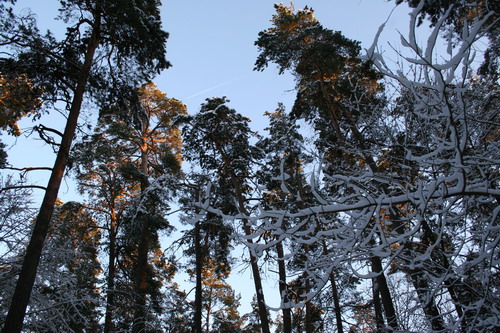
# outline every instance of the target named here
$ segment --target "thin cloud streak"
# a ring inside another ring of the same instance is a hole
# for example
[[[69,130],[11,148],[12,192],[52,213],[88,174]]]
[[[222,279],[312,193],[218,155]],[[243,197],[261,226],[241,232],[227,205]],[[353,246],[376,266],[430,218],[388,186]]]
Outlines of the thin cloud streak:
[[[188,100],[195,97],[211,91],[222,87],[249,76],[249,74],[246,74],[241,76],[230,80],[223,83],[219,84],[207,89],[203,90],[188,97],[183,100]]]

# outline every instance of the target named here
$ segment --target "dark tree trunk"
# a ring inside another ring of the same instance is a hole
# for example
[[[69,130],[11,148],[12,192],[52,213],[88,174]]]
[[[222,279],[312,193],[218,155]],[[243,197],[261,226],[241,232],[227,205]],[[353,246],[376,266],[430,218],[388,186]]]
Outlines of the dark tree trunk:
[[[148,268],[148,257],[150,242],[150,227],[149,218],[145,213],[140,212],[137,217],[141,226],[137,251],[136,276],[135,291],[136,295],[135,300],[135,307],[134,322],[132,330],[134,332],[141,333],[146,331],[146,298],[148,287],[148,278],[147,274]],[[145,143],[141,148],[141,171],[144,177],[147,177],[149,168],[148,161],[148,150],[147,143]],[[141,197],[145,194],[146,189],[149,185],[147,180],[141,180]],[[142,200],[147,200],[147,198],[142,198]]]
[[[384,322],[382,306],[381,304],[379,291],[378,282],[376,278],[372,278],[372,284],[373,304],[374,308],[377,331],[378,332],[382,331],[385,326],[385,322]]]
[[[89,39],[83,65],[80,71],[74,94],[60,146],[45,193],[29,244],[28,245],[19,277],[9,310],[2,332],[7,333],[17,333],[21,331],[26,311],[30,298],[36,275],[42,251],[49,227],[59,189],[63,178],[76,128],[87,83],[93,62],[94,54],[100,43],[100,17],[98,16],[95,21],[92,33]]]
[[[307,301],[305,305],[305,311],[306,309],[305,318],[305,325],[306,333],[312,333],[314,330],[312,319],[313,306],[312,305],[311,301]],[[310,282],[309,278],[306,277],[305,288],[306,294],[309,294],[310,290]]]
[[[203,259],[201,245],[201,229],[199,220],[195,225],[195,241],[196,279],[195,302],[194,327],[194,333],[202,333],[202,271]]]
[[[336,282],[334,272],[330,273],[330,280],[332,288],[332,293],[335,309],[336,321],[337,329],[338,333],[343,333],[343,329],[341,311],[339,297]]]
[[[283,245],[280,241],[275,248],[277,248],[278,260],[279,285],[280,295],[282,298],[284,304],[290,301],[289,300],[287,284],[286,279],[286,269],[284,259],[284,254]],[[283,317],[283,333],[292,333],[292,322],[291,309],[287,307],[282,309]]]
[[[110,333],[113,329],[113,312],[115,308],[114,299],[115,286],[116,258],[116,221],[112,221],[110,230],[109,234],[110,238],[109,243],[108,271],[107,282],[107,294],[106,307],[104,327],[104,333]]]
[[[312,321],[313,316],[312,315],[313,307],[311,301],[307,301],[305,305],[305,329],[306,333],[312,333],[314,329]],[[310,285],[310,281],[309,277],[307,273],[304,274],[305,282],[305,295],[309,295],[311,287]],[[306,256],[309,256],[309,247],[306,243],[304,246],[304,251],[305,249]]]
[[[422,272],[415,270],[408,272],[408,273],[419,298],[421,305],[426,316],[431,323],[433,331],[445,331],[445,324],[442,319],[441,315],[434,301],[434,297],[428,292],[431,290],[429,285],[428,280]]]
[[[270,333],[270,327],[262,284],[257,257],[250,251],[250,262],[256,291],[256,295],[258,306],[258,310],[262,333]],[[230,177],[233,188],[234,189],[239,211],[242,213],[247,214],[244,202],[245,200],[244,195],[239,180],[233,171],[229,170],[228,175]],[[231,165],[231,161],[224,151],[220,144],[215,143],[217,148],[223,159],[225,165]],[[252,232],[251,227],[246,219],[243,219],[243,228],[245,235],[249,236]],[[247,243],[253,243],[252,239],[248,239]]]
[[[345,148],[345,138],[340,129],[340,118],[345,119],[347,125],[351,131],[356,142],[366,163],[370,168],[372,172],[378,172],[379,169],[373,157],[365,153],[369,150],[364,137],[357,127],[354,119],[350,111],[344,108],[340,109],[335,106],[326,88],[326,84],[323,80],[320,87],[330,112],[330,121],[332,128],[337,135],[341,147]],[[373,271],[379,273],[374,284],[374,304],[377,313],[377,301],[379,294],[389,326],[396,330],[398,326],[393,303],[384,273],[382,271],[382,266],[379,257],[373,257],[371,260]],[[347,164],[351,162],[349,157],[344,153],[344,159]],[[378,315],[376,314],[378,323]]]
[[[259,312],[259,316],[261,323],[261,327],[262,333],[270,333],[269,323],[263,290],[260,273],[258,266],[257,259],[254,255],[250,253],[250,258],[253,277],[255,286],[258,305]],[[245,226],[245,231],[248,230]],[[251,234],[248,231],[247,235]],[[251,242],[251,240],[248,241]]]
[[[395,309],[393,305],[391,294],[386,280],[385,275],[382,270],[382,265],[379,257],[372,257],[371,259],[373,272],[377,273],[376,282],[380,296],[381,302],[383,306],[387,321],[388,324],[392,329],[397,330],[398,328],[397,318],[395,313]]]
[[[250,252],[250,260],[255,287],[259,313],[259,317],[261,322],[261,327],[262,333],[270,333],[269,322],[262,284],[257,258],[254,254]],[[246,213],[243,194],[239,183],[235,175],[231,172],[230,176],[234,187],[236,196],[238,201],[239,209],[242,213]],[[247,220],[244,220],[243,223],[244,223],[243,228],[246,236],[251,235],[252,232]],[[250,238],[247,242],[254,243]]]

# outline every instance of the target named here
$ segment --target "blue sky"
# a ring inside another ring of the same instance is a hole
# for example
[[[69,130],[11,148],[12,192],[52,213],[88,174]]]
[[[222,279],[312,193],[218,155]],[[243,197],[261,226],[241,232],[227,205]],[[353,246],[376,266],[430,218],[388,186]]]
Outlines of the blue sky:
[[[187,104],[190,113],[197,112],[201,103],[208,97],[219,96],[227,96],[236,110],[254,120],[253,129],[260,130],[266,126],[261,114],[265,111],[273,111],[280,101],[291,108],[295,95],[293,78],[288,75],[278,76],[277,70],[271,67],[263,72],[254,72],[253,67],[258,51],[254,44],[259,32],[271,26],[269,21],[274,13],[273,0],[238,1],[224,0],[205,1],[201,0],[188,0],[184,1],[164,1],[162,17],[165,29],[171,34],[167,46],[169,59],[174,66],[166,71],[155,80],[159,87],[171,97],[178,98]],[[315,10],[316,16],[325,27],[340,31],[349,38],[361,41],[364,47],[369,47],[379,26],[384,22],[394,8],[394,1],[378,0],[303,0],[294,2],[295,8],[302,8],[307,5]],[[387,31],[394,31],[395,27],[407,21],[407,8],[398,8],[389,22]]]
[[[171,34],[167,44],[168,58],[174,66],[165,71],[154,80],[158,87],[172,97],[179,99],[187,105],[189,113],[196,113],[206,98],[217,96],[227,96],[231,101],[231,106],[244,115],[252,119],[252,129],[261,132],[267,125],[262,113],[275,110],[279,101],[291,108],[295,95],[293,77],[287,74],[281,76],[273,66],[262,72],[252,71],[258,52],[254,44],[259,32],[271,26],[270,20],[274,12],[274,0],[254,0],[250,1],[230,0],[165,0],[162,7],[163,28]],[[362,47],[369,47],[379,26],[393,13],[386,27],[382,40],[398,43],[399,39],[395,29],[405,30],[408,23],[408,8],[402,5],[395,9],[394,1],[380,0],[302,0],[293,2],[296,9],[307,5],[315,10],[315,15],[325,27],[340,31],[349,38],[361,41]],[[9,160],[15,167],[30,166],[52,166],[54,158],[51,148],[46,146],[42,141],[22,136],[9,151]],[[16,10],[24,10],[29,7],[37,16],[40,30],[44,31],[48,29],[60,36],[64,33],[64,23],[53,19],[57,15],[58,1],[18,0]],[[47,126],[62,130],[65,118],[54,112],[42,117],[40,122]],[[61,188],[60,196],[65,201],[78,199],[71,182],[65,182]],[[46,183],[46,172],[33,173],[33,181],[43,187]],[[80,118],[81,125],[94,117],[84,113]],[[31,119],[25,119],[21,124],[25,129],[33,126]],[[2,141],[13,144],[14,139],[2,134]],[[39,190],[34,195],[40,199]]]
[[[206,97],[227,96],[231,101],[231,106],[244,115],[252,119],[252,129],[262,131],[266,126],[266,121],[262,114],[266,111],[273,111],[279,102],[283,102],[289,109],[293,103],[295,95],[293,77],[287,74],[279,76],[276,68],[271,67],[263,72],[254,72],[253,67],[258,51],[254,45],[258,32],[271,26],[270,20],[274,12],[273,0],[170,0],[164,0],[162,10],[163,28],[171,34],[167,46],[169,60],[174,64],[172,68],[164,72],[154,80],[158,87],[172,97],[179,99],[187,105],[189,113],[196,113]],[[325,27],[340,31],[349,38],[361,41],[362,47],[370,46],[378,28],[389,16],[394,7],[394,1],[378,0],[301,0],[294,2],[295,8],[302,8],[307,5],[315,10],[316,16]],[[17,145],[9,149],[9,161],[15,166],[52,166],[55,156],[50,148],[32,138],[20,137]],[[39,0],[19,0],[17,8],[30,7],[37,15],[42,31],[48,28],[59,33],[63,32],[61,23],[51,20],[57,13],[57,1]],[[398,43],[399,37],[394,29],[405,30],[408,23],[408,10],[406,6],[401,6],[393,12],[381,41]],[[234,275],[231,280],[242,295],[242,313],[249,311],[249,304],[254,292],[249,270],[241,275]],[[64,123],[62,116],[55,113],[41,118],[41,123],[61,130]],[[63,201],[76,200],[74,184],[69,180],[62,185],[60,196]],[[32,175],[32,182],[45,186],[48,178],[48,172],[40,172]],[[266,297],[271,306],[278,306],[277,293]],[[33,126],[30,119],[22,122],[23,127]],[[2,141],[13,142],[3,134]],[[277,288],[271,283],[268,288]],[[80,123],[86,122],[84,117]],[[41,198],[38,192],[36,198]]]
[[[270,67],[263,72],[254,72],[253,67],[259,51],[254,45],[259,32],[271,26],[270,19],[275,12],[272,0],[237,1],[225,0],[204,1],[200,0],[189,0],[185,1],[165,1],[162,15],[165,29],[171,34],[167,44],[168,58],[174,66],[162,74],[155,81],[159,88],[170,96],[182,100],[187,106],[190,113],[198,112],[200,104],[208,97],[227,96],[231,101],[231,106],[244,115],[252,119],[252,128],[261,132],[267,125],[263,112],[275,110],[278,102],[283,102],[290,110],[295,98],[295,83],[293,77],[288,74],[279,76],[276,68]],[[388,41],[396,43],[400,40],[395,30],[405,31],[408,24],[408,8],[403,6],[395,9],[394,1],[388,2],[384,0],[312,0],[310,1],[294,1],[295,8],[312,7],[317,18],[325,27],[340,31],[347,37],[361,41],[362,47],[369,48],[380,25],[385,22],[393,10],[392,16],[387,24],[382,40],[384,44]],[[249,304],[255,292],[250,270],[237,273],[242,267],[236,267],[228,282],[242,295],[241,314],[250,311]],[[267,272],[270,279],[265,286],[266,301],[272,306],[279,306],[278,288],[272,273]]]

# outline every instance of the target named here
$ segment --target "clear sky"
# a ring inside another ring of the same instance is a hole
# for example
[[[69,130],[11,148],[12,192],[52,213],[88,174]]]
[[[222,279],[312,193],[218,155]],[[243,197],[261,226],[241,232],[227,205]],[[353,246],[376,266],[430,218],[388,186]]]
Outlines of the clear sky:
[[[179,99],[187,105],[189,113],[196,113],[206,97],[227,96],[231,101],[231,106],[244,115],[252,119],[252,129],[262,131],[267,125],[262,115],[266,111],[273,111],[281,101],[290,109],[295,97],[293,76],[285,75],[278,76],[276,68],[271,67],[263,72],[253,72],[253,66],[257,56],[257,48],[253,45],[260,31],[270,27],[269,21],[274,13],[273,0],[164,0],[162,10],[164,29],[171,34],[167,44],[168,53],[167,57],[174,66],[154,80],[158,87],[172,97]],[[370,46],[378,28],[389,16],[395,6],[394,1],[378,0],[294,0],[295,8],[312,7],[318,19],[325,27],[341,31],[346,37],[360,41],[365,48]],[[23,138],[19,138],[18,145],[9,150],[9,161],[15,166],[52,166],[55,155],[42,142]],[[56,15],[58,2],[53,0],[19,0],[17,8],[29,7],[37,14],[42,32],[48,28],[59,34],[63,32],[61,22],[55,22],[51,19]],[[409,8],[400,5],[393,13],[386,27],[383,40],[397,43],[399,39],[395,29],[406,30]],[[231,281],[242,295],[243,313],[249,311],[249,305],[254,292],[249,270],[242,275],[232,276]],[[61,187],[60,196],[63,201],[77,200],[74,185],[69,181]],[[43,116],[40,123],[61,129],[64,123],[60,115]],[[31,177],[36,184],[46,186],[48,172],[40,172]],[[276,292],[265,296],[272,307],[279,305]],[[21,123],[25,127],[34,126],[30,119]],[[6,135],[2,135],[2,141],[11,142]],[[269,288],[278,288],[271,284]]]
[[[288,75],[278,76],[276,68],[269,68],[263,72],[254,72],[253,68],[258,52],[254,44],[259,32],[270,27],[270,19],[274,13],[273,0],[254,0],[250,1],[232,0],[183,0],[183,1],[163,1],[163,17],[165,29],[171,34],[167,45],[168,57],[174,66],[166,71],[155,80],[159,87],[171,97],[178,98],[187,104],[190,113],[197,112],[201,103],[208,97],[219,96],[227,96],[237,111],[254,120],[253,128],[259,130],[266,126],[260,120],[264,110],[273,111],[280,101],[291,107],[295,96],[293,79]],[[340,31],[349,38],[361,41],[364,47],[369,47],[379,26],[386,20],[394,6],[394,1],[378,0],[301,0],[294,2],[295,8],[312,7],[315,11],[316,16],[325,27]],[[387,32],[407,21],[406,8],[396,10],[388,25]]]
[[[172,97],[179,99],[187,105],[189,113],[196,113],[206,98],[226,95],[231,101],[231,106],[244,115],[252,119],[252,129],[262,131],[267,125],[262,113],[275,110],[279,101],[284,103],[288,109],[292,106],[295,95],[295,82],[289,74],[279,75],[276,68],[271,67],[263,72],[254,72],[253,68],[258,52],[254,44],[259,32],[270,27],[270,19],[274,13],[273,0],[164,0],[162,9],[163,28],[171,34],[167,44],[168,58],[174,66],[165,71],[154,80],[158,87]],[[394,7],[394,1],[380,0],[294,0],[295,8],[302,8],[307,5],[315,10],[316,16],[325,27],[340,31],[349,38],[361,41],[363,47],[370,46],[378,28],[389,16]],[[27,139],[18,137],[18,145],[9,150],[9,161],[16,166],[52,166],[54,158],[50,148],[33,136]],[[58,0],[18,0],[16,10],[25,10],[29,7],[37,15],[40,31],[50,30],[60,37],[64,32],[64,23],[53,20],[57,14]],[[408,21],[408,9],[404,6],[399,6],[392,15],[382,36],[392,42],[400,40],[394,29],[405,29]],[[64,121],[61,115],[53,113],[42,118],[40,123],[63,130]],[[63,184],[60,195],[67,200],[74,199],[72,188]],[[20,123],[25,129],[34,126],[30,118]],[[40,185],[45,185],[44,172],[38,172],[42,179],[35,181]],[[3,141],[8,144],[14,140],[2,134]],[[85,123],[85,113],[79,123]]]

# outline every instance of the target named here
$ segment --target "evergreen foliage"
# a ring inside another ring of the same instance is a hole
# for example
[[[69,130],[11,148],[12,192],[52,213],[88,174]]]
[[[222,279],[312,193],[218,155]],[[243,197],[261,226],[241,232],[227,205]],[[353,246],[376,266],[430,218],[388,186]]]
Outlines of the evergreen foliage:
[[[262,136],[251,130],[250,119],[235,111],[226,97],[207,98],[197,113],[188,114],[184,103],[160,91],[150,79],[170,65],[165,57],[167,33],[162,30],[158,0],[60,0],[59,18],[67,27],[63,38],[39,31],[34,13],[17,14],[12,8],[16,0],[0,0],[0,130],[17,137],[23,132],[18,123],[24,116],[36,119],[65,105],[68,121],[59,143],[50,136],[58,131],[40,125],[36,130],[58,153],[38,216],[31,205],[31,188],[43,188],[24,182],[26,172],[39,168],[22,168],[19,181],[3,175],[0,186],[0,320],[4,332],[170,332],[174,333],[251,332],[493,332],[500,328],[499,220],[500,208],[500,127],[498,75],[498,5],[495,1],[395,0],[411,6],[409,37],[401,36],[401,60],[407,68],[393,68],[377,47],[382,25],[372,46],[362,52],[360,43],[321,25],[311,9],[276,4],[269,28],[258,33],[256,71],[276,64],[279,74],[292,73],[296,84],[296,100],[290,111],[280,102],[275,112],[265,112],[269,123]],[[228,278],[239,268],[251,271],[255,292],[251,312],[240,315],[241,298]],[[63,202],[56,196],[67,168],[76,181],[84,202]],[[82,105],[99,109],[98,120],[72,146]],[[427,20],[430,27],[425,47],[416,42],[417,28]],[[0,168],[11,168],[5,148],[0,141]],[[448,56],[435,55],[437,43],[449,43]],[[183,229],[173,234],[172,218],[179,218]],[[278,307],[271,310],[265,301],[279,298]],[[264,293],[264,284],[276,286],[274,293]],[[474,62],[474,51],[484,56],[480,65]],[[487,47],[475,48],[477,41],[487,41]],[[189,173],[181,164],[189,162]],[[163,239],[171,243],[163,250]]]

